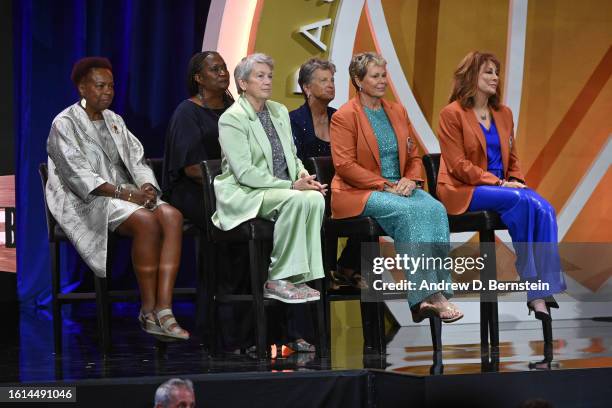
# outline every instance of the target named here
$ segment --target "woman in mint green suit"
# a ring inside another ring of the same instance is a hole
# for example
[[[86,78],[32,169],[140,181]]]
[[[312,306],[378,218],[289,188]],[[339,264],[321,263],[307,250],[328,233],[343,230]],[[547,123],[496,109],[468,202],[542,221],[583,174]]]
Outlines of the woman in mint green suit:
[[[222,172],[215,180],[214,184],[217,203],[217,210],[213,216],[213,223],[222,230],[229,230],[250,219],[257,217],[275,221],[275,225],[269,277],[264,286],[264,297],[276,299],[288,303],[302,303],[319,299],[319,292],[309,287],[306,282],[324,277],[320,241],[320,232],[324,211],[324,196],[328,186],[319,184],[305,169],[296,154],[288,112],[284,105],[268,100],[272,91],[273,60],[264,54],[253,54],[242,59],[234,71],[235,80],[240,96],[236,102],[222,114],[219,120],[219,139],[222,151]]]

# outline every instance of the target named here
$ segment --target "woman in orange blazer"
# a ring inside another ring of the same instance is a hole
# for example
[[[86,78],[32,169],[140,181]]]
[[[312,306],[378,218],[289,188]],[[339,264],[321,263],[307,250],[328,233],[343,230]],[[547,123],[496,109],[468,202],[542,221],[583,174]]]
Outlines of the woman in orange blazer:
[[[548,288],[528,291],[528,308],[535,311],[536,319],[551,322],[550,307],[558,307],[552,295],[565,290],[566,286],[561,271],[557,243],[557,227],[555,211],[547,201],[525,185],[517,154],[513,131],[512,111],[500,103],[499,76],[500,63],[494,55],[475,51],[468,54],[455,70],[453,90],[448,104],[440,113],[439,134],[442,156],[438,178],[437,191],[449,214],[460,214],[466,211],[490,210],[498,212],[509,230],[517,255],[516,266],[523,281],[548,283]],[[535,242],[548,244],[531,245]]]
[[[358,94],[343,106],[333,115],[330,130],[332,156],[336,172],[331,185],[332,191],[331,204],[333,218],[344,218],[362,215],[373,217],[387,234],[394,238],[397,254],[408,252],[412,255],[445,256],[448,249],[449,233],[447,216],[443,206],[428,194],[417,187],[422,183],[422,164],[416,149],[416,137],[405,110],[400,104],[383,100],[387,84],[386,62],[380,55],[368,52],[354,56],[349,67],[350,76]],[[414,284],[414,289],[408,291],[408,300],[415,322],[436,315],[446,322],[456,321],[464,315],[447,300],[453,291],[432,288],[431,284],[450,283],[450,272],[443,268],[432,270],[406,271],[408,281]],[[420,243],[417,255],[413,246],[401,245]]]

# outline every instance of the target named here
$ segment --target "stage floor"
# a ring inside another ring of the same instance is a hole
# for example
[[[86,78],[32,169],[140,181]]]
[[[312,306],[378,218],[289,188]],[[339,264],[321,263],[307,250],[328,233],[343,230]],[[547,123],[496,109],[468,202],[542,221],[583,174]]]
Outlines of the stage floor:
[[[529,371],[529,363],[543,359],[543,342],[539,322],[513,323],[500,323],[499,362],[482,355],[479,340],[479,328],[477,324],[444,324],[443,329],[443,353],[436,355],[432,352],[428,326],[400,328],[389,342],[386,356],[362,356],[361,328],[351,328],[335,331],[332,335],[332,353],[330,359],[320,359],[311,354],[294,354],[262,363],[248,356],[228,353],[211,359],[200,345],[200,339],[196,334],[189,342],[168,344],[165,349],[157,347],[153,338],[140,330],[136,320],[137,305],[128,303],[117,304],[113,310],[113,352],[104,359],[96,343],[96,322],[94,304],[64,305],[63,354],[57,357],[53,351],[53,336],[51,316],[47,310],[22,310],[19,317],[19,336],[4,335],[0,352],[0,383],[15,382],[44,382],[58,380],[72,381],[86,379],[155,376],[168,377],[212,373],[303,371],[379,369],[392,373],[429,376],[431,371],[445,375],[474,374],[493,371],[506,372],[518,372]],[[612,323],[589,320],[562,320],[553,322],[555,340],[553,350],[554,360],[552,370],[580,369],[612,367]],[[191,303],[178,302],[175,308],[178,320],[188,329],[194,329],[194,308]]]

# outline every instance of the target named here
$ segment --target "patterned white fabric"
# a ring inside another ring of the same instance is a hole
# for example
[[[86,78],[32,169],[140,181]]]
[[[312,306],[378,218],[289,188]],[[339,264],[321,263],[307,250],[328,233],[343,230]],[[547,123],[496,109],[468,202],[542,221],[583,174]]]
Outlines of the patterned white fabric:
[[[49,175],[45,194],[50,211],[84,260],[97,276],[106,277],[107,240],[109,227],[115,228],[118,224],[109,225],[109,215],[117,213],[110,208],[111,198],[97,196],[91,193],[99,186],[107,182],[113,184],[118,179],[117,169],[113,164],[106,146],[98,139],[98,131],[83,109],[77,103],[62,111],[53,121],[47,143]],[[152,170],[144,162],[144,152],[141,142],[127,129],[122,117],[109,110],[104,110],[102,115],[120,156],[135,186],[139,187],[146,183],[151,184],[160,191]],[[137,209],[135,204],[126,209],[131,211],[127,216]]]

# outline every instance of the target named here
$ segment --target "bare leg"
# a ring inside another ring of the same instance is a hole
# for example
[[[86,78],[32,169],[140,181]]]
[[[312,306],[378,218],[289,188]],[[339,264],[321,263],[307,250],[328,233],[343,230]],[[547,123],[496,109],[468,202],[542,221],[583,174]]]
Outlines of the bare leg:
[[[176,209],[169,205],[161,205],[153,212],[162,230],[161,253],[159,261],[159,268],[157,284],[157,301],[155,307],[156,310],[161,310],[167,308],[171,308],[172,302],[172,294],[179,266],[182,246],[182,232],[183,218],[181,213]]]
[[[139,209],[134,213],[116,229],[119,234],[133,238],[132,247],[132,261],[140,290],[141,296],[142,310],[146,315],[154,310],[156,303],[156,297],[161,241],[161,229],[155,216],[149,210],[143,209]]]

